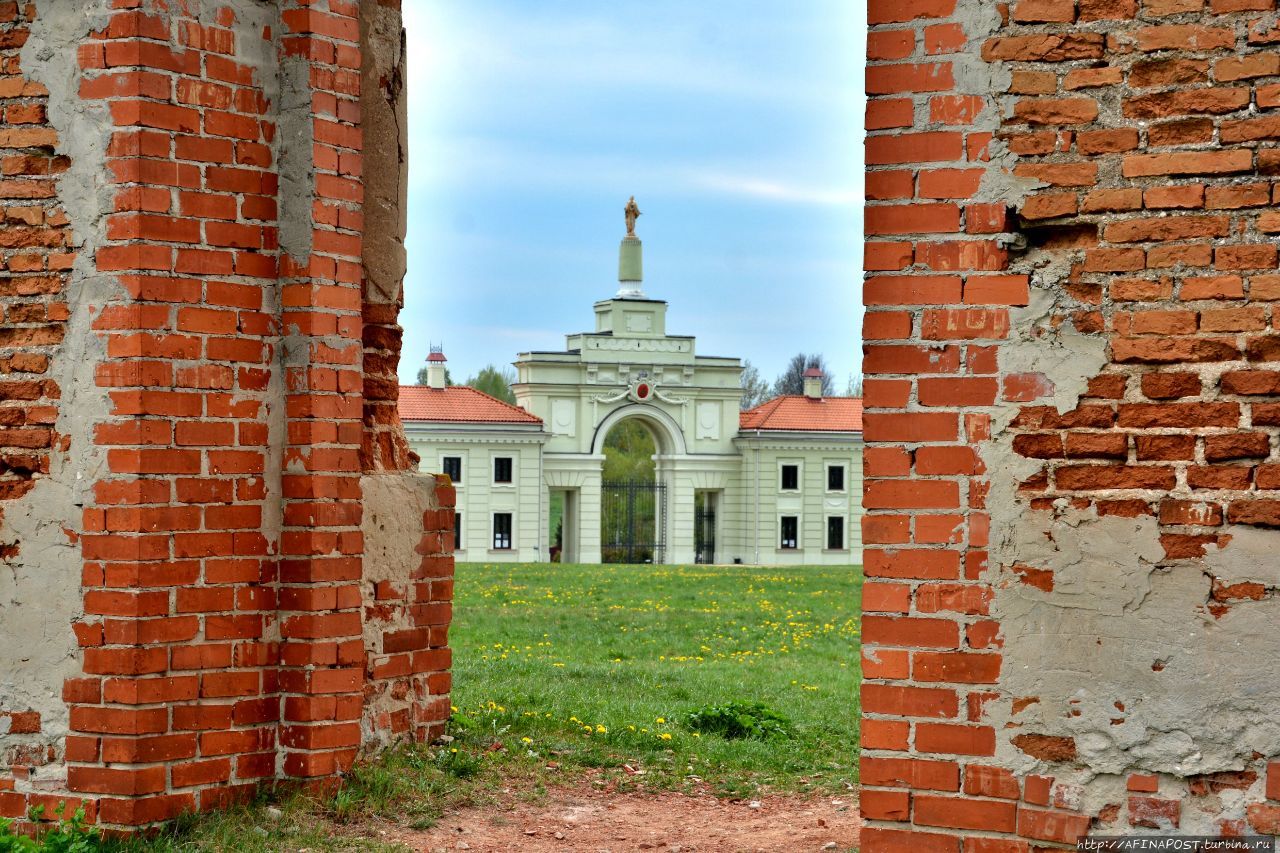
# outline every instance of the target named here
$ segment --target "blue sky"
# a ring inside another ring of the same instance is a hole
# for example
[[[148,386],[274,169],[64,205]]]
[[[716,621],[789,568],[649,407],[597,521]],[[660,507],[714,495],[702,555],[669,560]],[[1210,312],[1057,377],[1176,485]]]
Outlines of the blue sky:
[[[616,292],[617,245],[625,230],[621,208],[633,193],[643,213],[636,230],[644,242],[646,295],[669,301],[668,332],[697,335],[700,354],[748,357],[770,381],[797,350],[823,352],[841,389],[859,361],[863,4],[843,0],[609,3],[560,0],[404,0],[409,49],[410,197],[402,379],[411,383],[434,341],[442,343],[457,382],[488,363],[509,364],[520,351],[563,348],[563,335],[592,328],[591,304]]]

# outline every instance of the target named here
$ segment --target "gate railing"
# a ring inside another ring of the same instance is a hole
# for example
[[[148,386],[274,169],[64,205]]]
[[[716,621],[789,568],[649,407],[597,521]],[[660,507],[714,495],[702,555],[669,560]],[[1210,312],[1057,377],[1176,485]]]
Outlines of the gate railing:
[[[665,484],[645,481],[604,481],[602,485],[601,512],[601,549],[604,562],[627,563],[662,563],[665,557],[667,517]]]
[[[715,510],[700,510],[695,513],[695,563],[708,564],[713,563],[716,545],[715,539],[716,515]]]

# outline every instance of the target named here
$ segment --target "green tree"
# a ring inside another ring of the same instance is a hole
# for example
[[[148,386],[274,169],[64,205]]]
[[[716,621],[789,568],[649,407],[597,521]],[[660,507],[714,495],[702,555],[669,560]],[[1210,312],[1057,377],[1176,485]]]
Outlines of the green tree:
[[[801,352],[792,357],[786,368],[774,383],[773,396],[792,395],[800,395],[804,393],[804,380],[803,375],[806,370],[815,367],[823,372],[822,387],[822,396],[832,396],[834,389],[832,378],[821,353],[807,354]]]
[[[743,391],[740,408],[744,411],[755,407],[766,401],[772,396],[769,384],[763,380],[758,369],[748,359],[743,360],[743,371],[740,382]]]
[[[424,365],[418,372],[416,384],[421,386],[425,386],[429,384],[428,379],[428,367]],[[454,385],[451,375],[447,367],[445,369],[445,387]]]
[[[845,396],[861,398],[863,395],[863,376],[860,374],[850,374],[846,390]]]
[[[468,378],[464,385],[489,395],[495,398],[514,405],[517,400],[511,386],[516,380],[516,373],[510,368],[500,368],[491,364],[481,369],[475,376]]]
[[[628,419],[614,426],[606,437],[604,448],[605,458],[601,475],[605,481],[640,481],[653,482],[656,476],[655,465],[652,456],[657,452],[652,432],[637,420]]]

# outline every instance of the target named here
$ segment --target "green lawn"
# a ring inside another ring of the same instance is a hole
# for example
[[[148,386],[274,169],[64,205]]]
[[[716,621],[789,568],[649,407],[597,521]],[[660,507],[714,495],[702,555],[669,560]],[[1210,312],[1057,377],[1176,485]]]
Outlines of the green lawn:
[[[756,790],[838,790],[856,779],[858,612],[862,573],[854,568],[810,567],[788,568],[529,564],[507,565],[460,564],[457,568],[453,630],[455,731],[468,746],[480,735],[507,760],[527,766],[549,762],[566,770],[587,765],[618,769],[624,762],[644,773],[618,772],[618,781],[675,788],[704,780],[725,794],[745,795]],[[760,701],[792,721],[795,736],[785,740],[728,739],[692,731],[684,721],[691,710],[736,701]]]

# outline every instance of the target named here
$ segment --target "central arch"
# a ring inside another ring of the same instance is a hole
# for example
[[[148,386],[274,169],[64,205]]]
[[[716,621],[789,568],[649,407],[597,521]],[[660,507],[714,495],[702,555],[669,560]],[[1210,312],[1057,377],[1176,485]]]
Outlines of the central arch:
[[[597,423],[592,439],[591,450],[592,455],[603,455],[606,438],[613,427],[629,419],[637,419],[649,428],[654,437],[659,457],[681,456],[687,454],[687,445],[682,427],[672,416],[662,410],[646,404],[629,404],[610,412]]]

